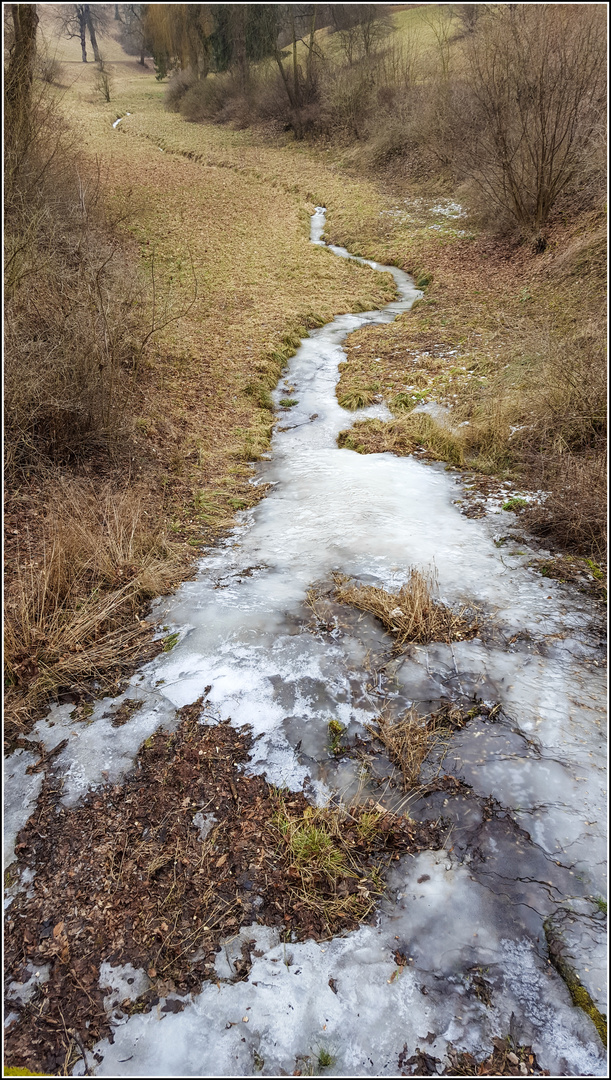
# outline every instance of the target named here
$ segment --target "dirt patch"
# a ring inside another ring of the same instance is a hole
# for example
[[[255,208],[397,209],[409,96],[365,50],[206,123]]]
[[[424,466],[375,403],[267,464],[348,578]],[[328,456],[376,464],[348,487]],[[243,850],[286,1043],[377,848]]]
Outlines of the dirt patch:
[[[249,729],[236,730],[227,722],[208,728],[199,723],[202,700],[181,710],[181,724],[173,734],[159,733],[147,740],[124,784],[98,788],[73,810],[60,807],[62,781],[48,771],[36,812],[19,835],[16,850],[20,866],[36,872],[31,887],[17,896],[9,909],[5,939],[7,981],[26,983],[33,971],[49,964],[49,979],[26,1001],[11,1000],[8,1007],[19,1014],[7,1031],[7,1063],[66,1074],[88,1046],[113,1033],[98,976],[101,963],[128,964],[147,972],[151,987],[136,1003],[118,1000],[117,1007],[125,1012],[146,1010],[170,993],[185,994],[216,978],[214,962],[221,941],[254,922],[276,926],[293,939],[322,938],[343,929],[352,929],[371,914],[383,867],[402,853],[440,847],[442,832],[436,823],[420,824],[370,806],[347,814],[327,813],[326,827],[301,793],[277,793],[260,777],[243,774],[252,737]],[[321,824],[345,858],[328,869],[306,847]]]

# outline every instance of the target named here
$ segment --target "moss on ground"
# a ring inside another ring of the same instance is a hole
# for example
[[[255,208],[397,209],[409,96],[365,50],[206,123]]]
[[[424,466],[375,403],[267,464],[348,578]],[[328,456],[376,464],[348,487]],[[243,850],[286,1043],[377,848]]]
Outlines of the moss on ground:
[[[607,1020],[597,1007],[588,991],[583,985],[573,967],[567,963],[562,954],[561,943],[549,919],[544,922],[544,928],[550,961],[566,985],[574,1005],[582,1009],[591,1019],[604,1046],[607,1047]]]

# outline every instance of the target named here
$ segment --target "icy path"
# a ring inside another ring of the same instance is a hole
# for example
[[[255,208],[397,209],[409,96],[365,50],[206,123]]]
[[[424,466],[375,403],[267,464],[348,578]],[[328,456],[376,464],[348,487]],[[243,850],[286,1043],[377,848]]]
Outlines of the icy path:
[[[436,796],[410,808],[413,814],[448,819],[447,849],[397,863],[377,924],[328,943],[280,944],[275,931],[255,925],[218,955],[219,985],[206,985],[178,1016],[159,1011],[134,1016],[117,1027],[113,1044],[100,1043],[101,1064],[87,1058],[97,1076],[279,1075],[305,1069],[323,1047],[336,1059],[326,1075],[398,1075],[398,1054],[421,1047],[441,1060],[448,1042],[483,1056],[516,1014],[520,1043],[532,1043],[541,1065],[558,1075],[605,1075],[604,1054],[591,1020],[573,1006],[567,989],[548,961],[543,921],[563,927],[566,956],[604,1012],[604,921],[594,900],[606,894],[603,790],[605,687],[600,651],[587,602],[526,568],[529,551],[495,547],[491,519],[466,519],[456,507],[457,483],[442,467],[386,454],[363,456],[336,447],[336,434],[351,421],[334,396],[344,336],[364,324],[390,322],[419,296],[409,276],[395,268],[372,265],[393,273],[400,298],[383,310],[339,317],[304,340],[275,396],[299,399],[276,431],[269,460],[259,468],[258,481],[273,485],[263,502],[246,514],[228,542],[202,561],[199,576],[158,605],[154,616],[180,633],[179,645],[141,669],[124,696],[146,702],[125,726],[115,729],[104,715],[120,701],[98,703],[88,726],[74,727],[68,706],[55,708],[34,734],[52,748],[69,732],[69,746],[58,760],[65,773],[64,801],[74,803],[91,785],[123,776],[142,741],[161,724],[171,728],[177,707],[193,702],[210,686],[208,723],[229,716],[237,726],[248,722],[260,736],[251,766],[274,784],[306,789],[319,801],[338,791],[348,799],[358,786],[354,762],[331,762],[327,749],[329,717],[337,717],[354,735],[387,697],[395,710],[460,694],[503,704],[503,719],[495,724],[476,721],[454,738],[442,769],[472,784],[474,798]],[[443,599],[479,605],[485,615],[482,640],[412,649],[403,659],[390,662],[386,637],[367,619],[333,636],[306,632],[305,590],[335,569],[387,587],[400,586],[412,565],[427,569],[434,561]],[[256,937],[260,952],[246,981],[232,982],[231,956]],[[320,208],[312,219],[312,241],[320,245],[325,213]],[[490,987],[489,1005],[473,992],[478,971]],[[366,689],[376,659],[381,666],[377,696]],[[411,960],[397,978],[393,955],[398,949]],[[30,791],[21,811],[23,825],[38,792]],[[352,416],[387,416],[379,405]],[[500,515],[493,524],[507,532],[511,515]],[[23,768],[14,768],[18,796]]]

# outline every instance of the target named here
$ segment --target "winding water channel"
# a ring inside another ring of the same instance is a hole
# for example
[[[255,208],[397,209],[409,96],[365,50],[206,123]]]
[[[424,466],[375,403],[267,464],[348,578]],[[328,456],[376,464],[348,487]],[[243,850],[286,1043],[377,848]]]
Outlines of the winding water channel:
[[[336,435],[355,418],[388,415],[382,405],[349,414],[339,406],[334,393],[345,335],[368,323],[389,323],[420,295],[408,275],[395,268],[369,264],[393,274],[399,298],[381,311],[342,315],[304,339],[274,397],[298,399],[276,429],[269,458],[258,466],[255,482],[272,485],[254,510],[245,512],[229,539],[203,560],[197,577],[156,605],[155,618],[179,633],[179,643],[137,672],[124,696],[146,703],[122,728],[111,727],[108,699],[97,704],[89,726],[79,728],[58,763],[65,776],[64,801],[72,804],[95,783],[119,780],[130,767],[139,744],[161,725],[172,728],[177,708],[196,701],[210,685],[205,723],[231,717],[234,725],[251,724],[257,736],[250,768],[277,785],[304,790],[315,800],[372,796],[393,808],[399,796],[357,776],[357,762],[333,759],[327,748],[330,716],[361,736],[384,700],[396,715],[414,703],[424,711],[449,698],[502,704],[495,723],[478,718],[452,738],[442,769],[472,786],[472,798],[440,792],[409,806],[411,815],[448,821],[446,848],[396,862],[375,924],[325,943],[281,944],[277,930],[253,925],[218,955],[219,985],[206,984],[178,1015],[153,1012],[118,1019],[113,1044],[100,1043],[96,1075],[132,1076],[254,1075],[290,1074],[323,1046],[335,1060],[326,1075],[399,1075],[398,1056],[419,1046],[441,1060],[448,1042],[485,1057],[495,1036],[508,1034],[512,1012],[520,1043],[530,1044],[551,1075],[605,1075],[604,1053],[591,1019],[572,1003],[568,989],[549,961],[546,935],[553,934],[599,1010],[606,1013],[604,919],[596,900],[605,894],[604,657],[588,600],[529,570],[527,541],[495,546],[499,531],[509,531],[509,514],[473,520],[459,513],[457,477],[440,465],[385,454],[361,455],[337,447]],[[309,587],[338,571],[393,590],[405,581],[411,569],[435,567],[443,600],[477,606],[482,613],[481,637],[464,642],[415,647],[392,659],[388,636],[367,616],[314,633],[304,600]],[[75,728],[64,705],[39,724],[35,735],[50,747]],[[232,982],[231,956],[239,956],[242,940],[255,938],[260,952],[246,981]],[[28,754],[13,769],[20,798],[35,799],[37,778],[24,777]],[[311,240],[322,245],[325,211],[319,208],[312,218]],[[393,977],[397,948],[410,960],[398,979]],[[475,973],[486,980],[488,1002],[473,992]],[[342,248],[331,247],[329,256],[350,257]]]

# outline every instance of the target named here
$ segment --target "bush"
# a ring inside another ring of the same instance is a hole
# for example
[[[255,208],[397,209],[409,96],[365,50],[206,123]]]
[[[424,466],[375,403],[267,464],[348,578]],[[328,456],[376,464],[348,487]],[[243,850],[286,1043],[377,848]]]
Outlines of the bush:
[[[189,90],[195,85],[197,80],[191,69],[177,71],[172,75],[167,86],[164,97],[164,101],[167,108],[174,112],[180,112],[183,99]]]
[[[489,8],[466,43],[467,81],[471,97],[472,134],[463,141],[462,152],[466,167],[490,204],[511,216],[518,227],[528,235],[536,235],[545,225],[560,195],[583,169],[583,159],[589,157],[592,140],[600,128],[605,102],[605,12],[597,5],[576,5],[518,4]]]
[[[46,83],[57,85],[62,85],[65,75],[64,68],[56,57],[41,55],[38,59],[37,65],[39,77]]]
[[[195,81],[186,89],[180,101],[179,110],[185,119],[194,122],[199,122],[216,118],[232,99],[232,89],[237,91],[237,87],[232,87],[232,81],[231,76],[224,74]]]
[[[9,469],[46,460],[65,460],[101,446],[108,446],[121,433],[128,412],[139,338],[143,338],[137,280],[106,223],[99,195],[99,176],[78,159],[71,134],[51,100],[43,93],[33,105],[25,136],[5,143],[5,460]]]

